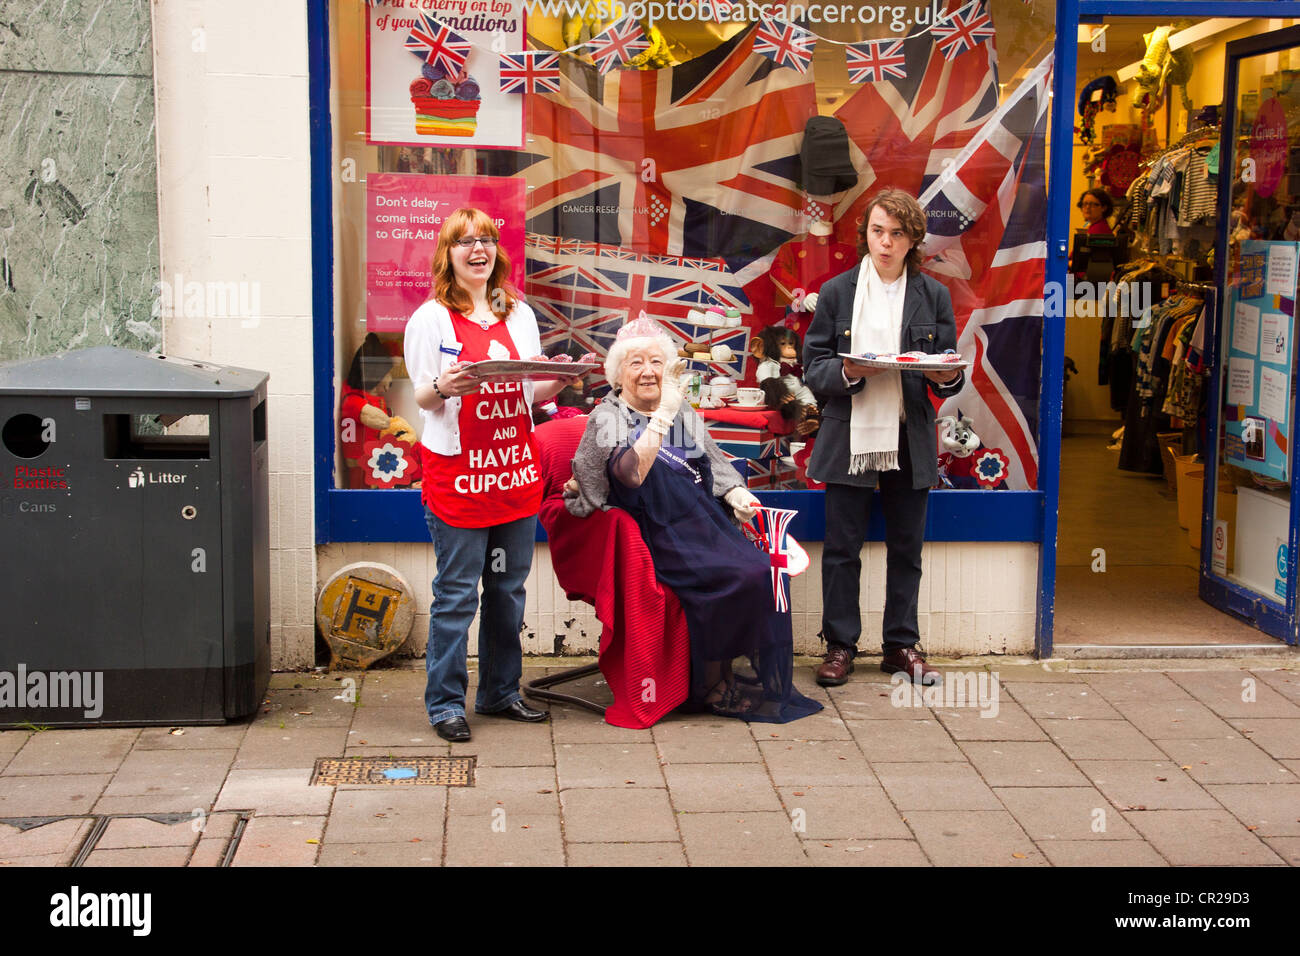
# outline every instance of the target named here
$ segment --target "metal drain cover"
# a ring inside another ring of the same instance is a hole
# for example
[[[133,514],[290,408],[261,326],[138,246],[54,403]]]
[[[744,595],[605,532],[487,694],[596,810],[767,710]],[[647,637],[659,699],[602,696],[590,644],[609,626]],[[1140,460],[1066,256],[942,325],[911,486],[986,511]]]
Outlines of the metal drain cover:
[[[413,758],[385,758],[367,757],[345,758],[318,758],[311,781],[312,785],[422,785],[472,787],[475,756],[430,756]]]

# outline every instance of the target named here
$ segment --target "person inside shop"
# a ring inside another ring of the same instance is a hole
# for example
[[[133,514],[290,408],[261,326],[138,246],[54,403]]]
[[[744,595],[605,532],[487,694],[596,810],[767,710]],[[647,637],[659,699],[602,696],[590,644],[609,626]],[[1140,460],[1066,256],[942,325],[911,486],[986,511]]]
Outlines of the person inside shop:
[[[548,400],[575,378],[542,382],[481,380],[467,368],[479,360],[541,357],[537,320],[508,279],[511,265],[492,218],[482,210],[462,208],[449,215],[442,225],[432,261],[432,296],[414,312],[405,330],[405,359],[421,414],[424,469],[422,497],[437,564],[430,615],[425,703],[430,722],[442,738],[456,742],[471,739],[465,712],[468,630],[479,606],[477,712],[530,722],[544,720],[549,714],[529,707],[521,698],[522,654],[520,634],[542,489],[531,409],[534,403]]]
[[[1091,188],[1082,193],[1077,204],[1084,217],[1084,226],[1077,230],[1072,248],[1070,269],[1077,279],[1092,278],[1107,279],[1116,264],[1120,261],[1116,256],[1113,246],[1106,247],[1090,272],[1089,267],[1093,251],[1087,237],[1114,235],[1108,220],[1114,211],[1114,202],[1106,191],[1100,188]]]
[[[804,347],[806,383],[824,399],[822,425],[808,467],[809,476],[825,483],[826,528],[822,559],[823,633],[828,648],[815,680],[824,687],[844,684],[852,671],[861,629],[860,596],[861,553],[875,487],[880,490],[886,527],[886,575],[882,630],[883,672],[904,674],[915,683],[939,684],[942,675],[928,664],[920,648],[917,614],[927,502],[930,487],[938,483],[935,415],[929,392],[947,398],[963,387],[965,372],[881,369],[840,357],[840,353],[942,352],[956,347],[956,328],[949,292],[940,282],[920,272],[927,218],[916,199],[900,189],[884,189],[869,200],[858,230],[858,264],[824,284]]]
[[[1108,235],[1113,233],[1108,220],[1114,210],[1114,201],[1104,189],[1093,188],[1084,191],[1080,197],[1077,204],[1084,217],[1086,233],[1090,235]]]
[[[633,516],[649,549],[657,578],[676,594],[686,617],[691,656],[689,708],[752,721],[784,723],[822,710],[820,704],[805,697],[793,686],[793,649],[789,615],[776,611],[769,558],[748,540],[738,525],[753,518],[759,505],[689,404],[683,401],[683,362],[677,359],[677,348],[659,324],[642,316],[621,328],[606,358],[605,372],[612,389],[590,415],[573,461],[573,478],[565,486],[566,509],[580,518],[598,509],[618,505]],[[752,674],[732,669],[736,658],[747,658]]]

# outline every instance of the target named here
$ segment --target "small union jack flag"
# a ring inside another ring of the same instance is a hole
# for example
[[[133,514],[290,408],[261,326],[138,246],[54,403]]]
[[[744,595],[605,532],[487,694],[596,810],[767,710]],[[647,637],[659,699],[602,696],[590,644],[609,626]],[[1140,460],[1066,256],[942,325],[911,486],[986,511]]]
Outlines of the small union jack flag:
[[[775,611],[788,613],[790,609],[789,586],[789,575],[800,572],[803,567],[794,567],[791,559],[802,550],[789,536],[788,528],[791,521],[798,513],[794,510],[760,507],[747,527],[757,547],[768,555],[771,565],[771,574]]]
[[[980,3],[970,5],[937,22],[932,28],[939,49],[946,60],[950,61],[994,37],[994,27],[986,5]]]
[[[623,64],[649,49],[650,45],[645,38],[638,22],[633,17],[624,17],[595,37],[588,41],[587,46],[600,73],[606,74],[615,67]]]
[[[789,66],[801,73],[806,73],[812,58],[816,37],[799,26],[762,15],[760,23],[754,34],[753,51],[765,56],[779,66]]]
[[[906,59],[903,51],[904,43],[903,39],[872,41],[847,45],[846,50],[846,63],[848,68],[850,81],[854,83],[878,82],[887,77],[906,79]]]
[[[449,28],[427,14],[416,13],[418,22],[404,43],[405,48],[431,65],[441,65],[449,75],[457,75],[464,66],[472,47],[471,42],[456,34]]]
[[[504,53],[499,55],[500,90],[504,93],[560,92],[560,76],[558,54],[544,51],[527,51],[519,53]]]

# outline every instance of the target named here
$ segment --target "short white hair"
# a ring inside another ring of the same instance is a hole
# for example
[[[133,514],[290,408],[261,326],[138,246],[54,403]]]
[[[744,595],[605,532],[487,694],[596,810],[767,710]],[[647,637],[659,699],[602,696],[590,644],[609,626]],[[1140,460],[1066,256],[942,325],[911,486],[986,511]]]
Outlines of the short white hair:
[[[625,359],[632,350],[656,346],[661,350],[665,364],[665,371],[678,357],[677,347],[665,333],[660,335],[617,339],[607,352],[604,369],[606,378],[612,389],[616,391],[620,388],[619,381]]]

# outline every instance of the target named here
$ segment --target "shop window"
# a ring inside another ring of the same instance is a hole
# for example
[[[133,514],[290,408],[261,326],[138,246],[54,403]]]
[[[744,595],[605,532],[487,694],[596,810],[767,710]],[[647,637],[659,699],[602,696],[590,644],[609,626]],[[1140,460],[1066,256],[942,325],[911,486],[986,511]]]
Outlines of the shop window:
[[[459,205],[478,205],[498,219],[517,283],[538,317],[544,352],[604,353],[620,325],[643,312],[661,322],[689,357],[706,407],[736,387],[756,383],[752,339],[778,322],[804,335],[813,316],[808,297],[827,278],[856,265],[857,222],[870,195],[889,185],[920,195],[930,214],[926,269],[951,290],[962,356],[972,362],[966,387],[937,413],[969,419],[981,441],[975,455],[947,460],[953,485],[1023,491],[1037,489],[1037,431],[1046,219],[1044,156],[1054,8],[1012,1],[887,4],[692,2],[634,4],[623,18],[616,3],[503,0],[344,0],[331,6],[333,132],[340,183],[333,196],[336,237],[334,488],[402,489],[418,481],[418,412],[402,357],[402,328],[428,291],[430,262],[442,216]],[[777,435],[760,423],[736,461],[754,489],[802,488],[799,430]],[[607,387],[595,373],[560,399],[584,408]]]

